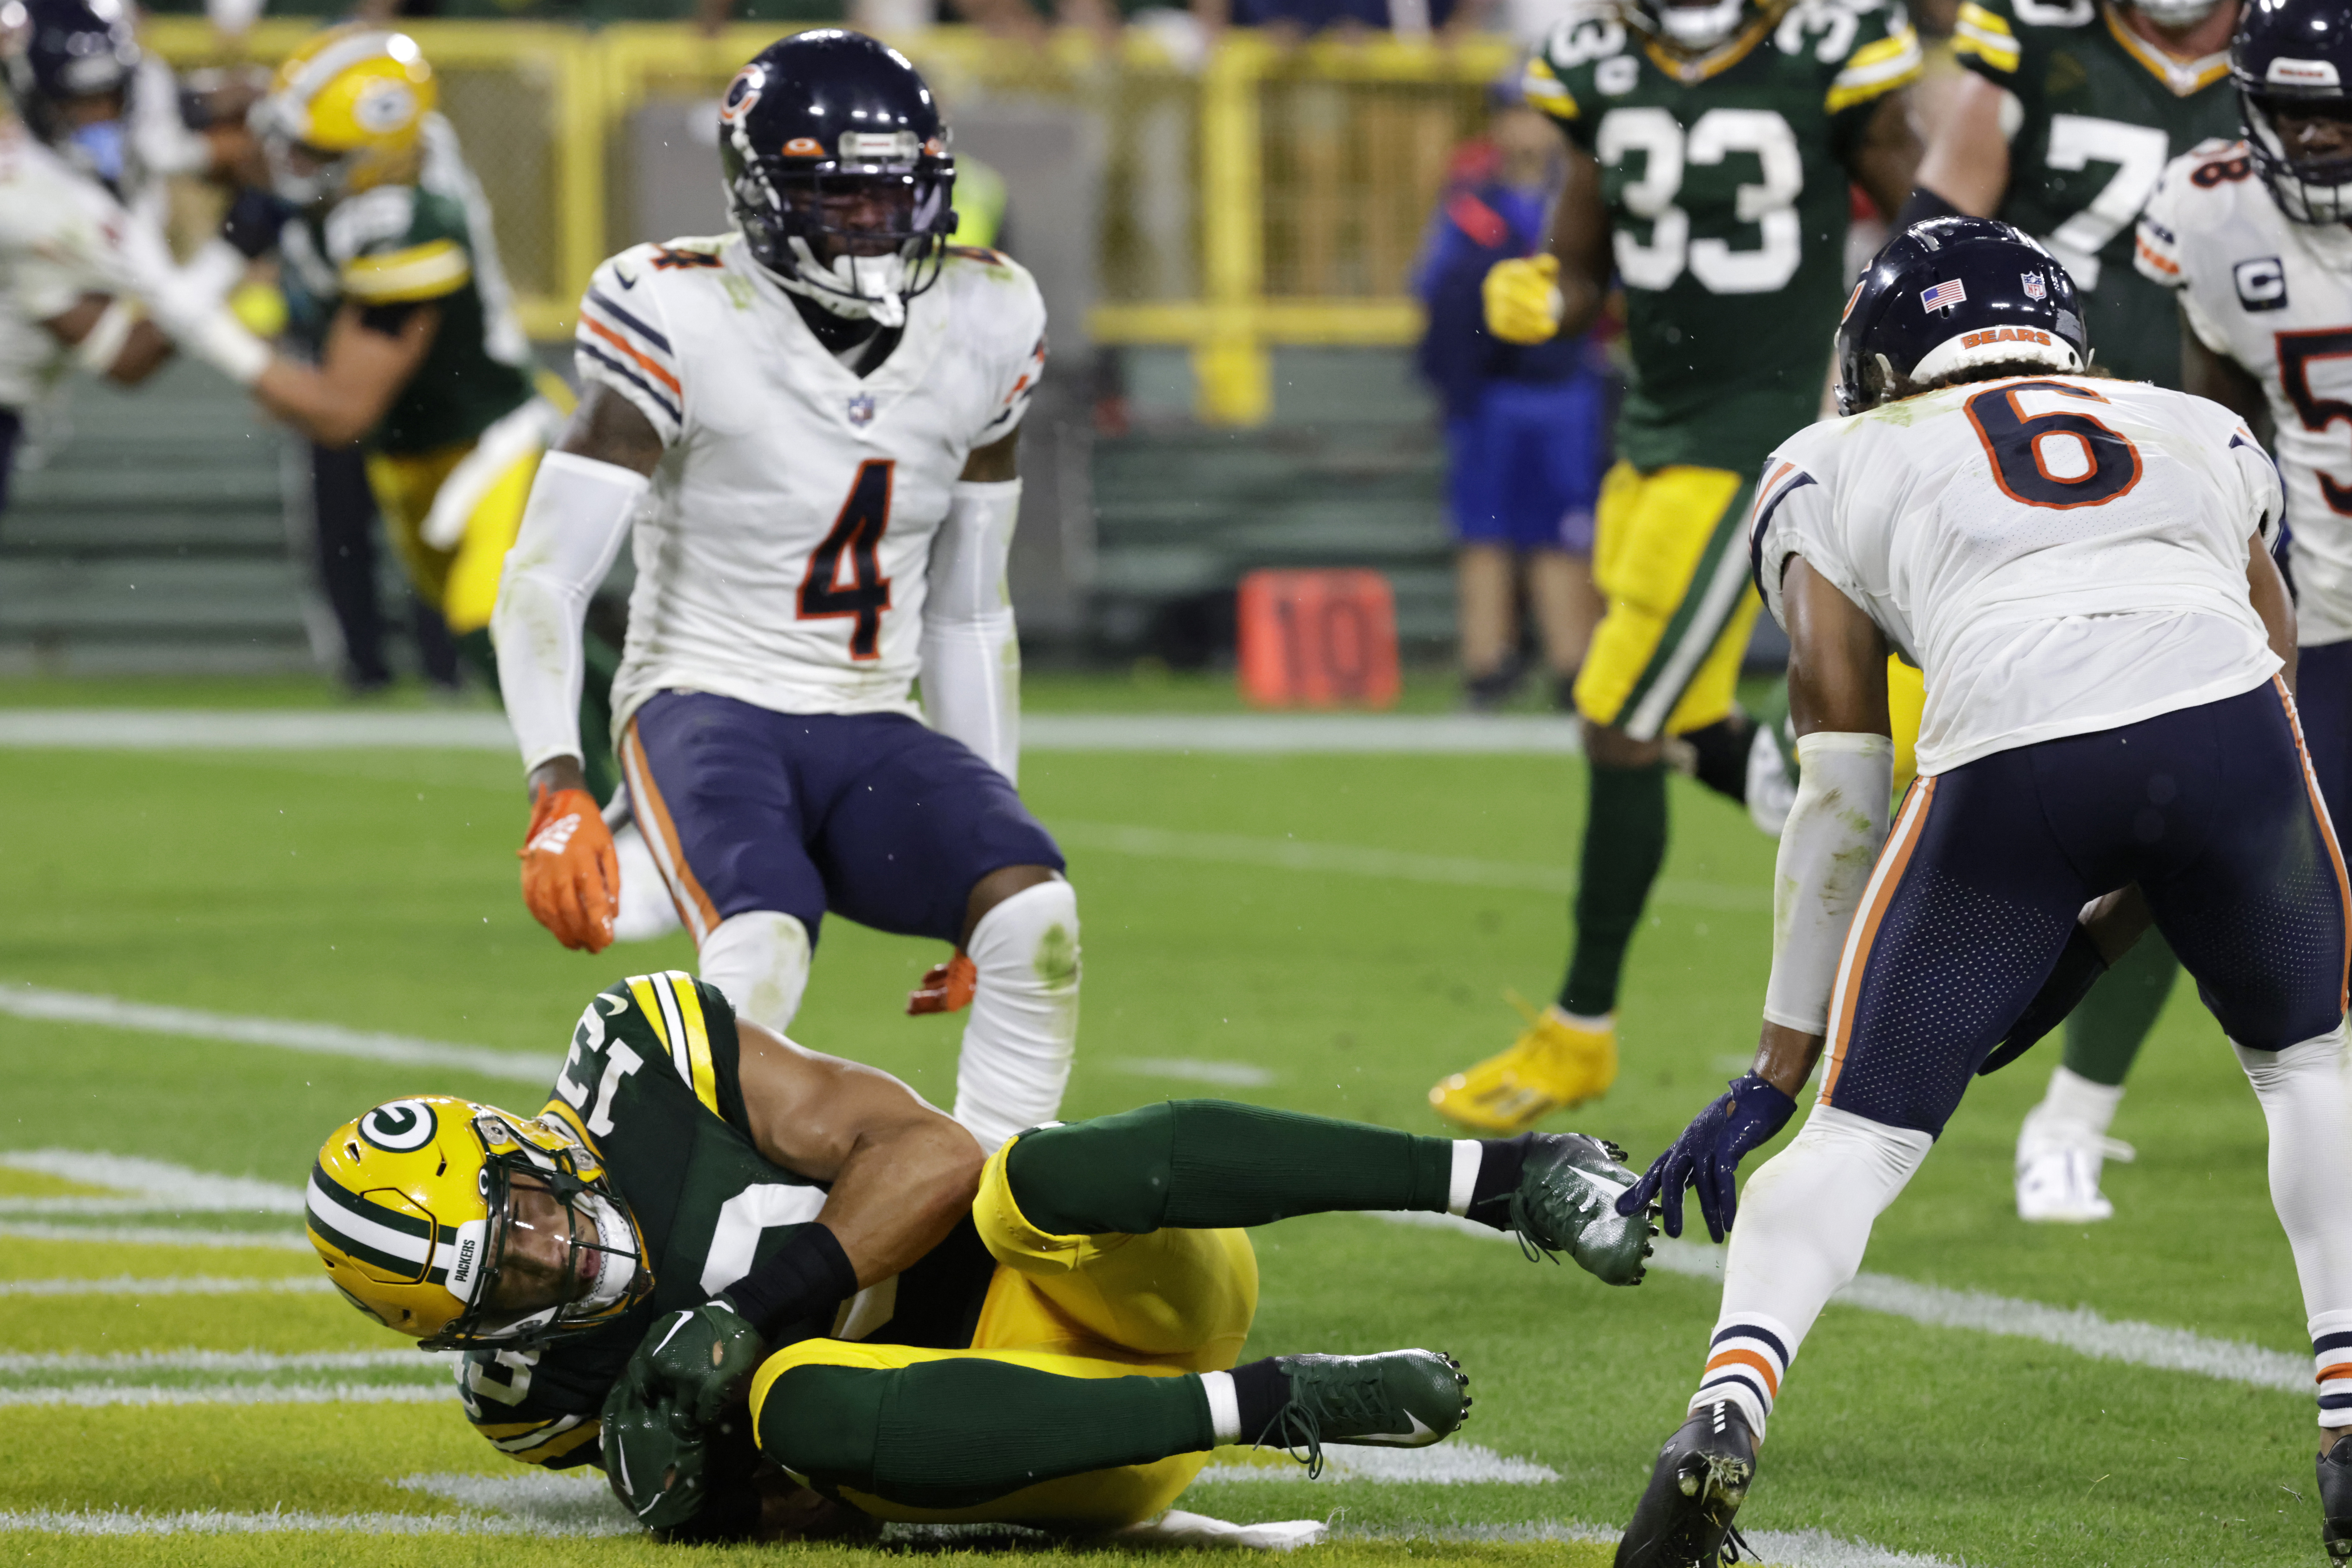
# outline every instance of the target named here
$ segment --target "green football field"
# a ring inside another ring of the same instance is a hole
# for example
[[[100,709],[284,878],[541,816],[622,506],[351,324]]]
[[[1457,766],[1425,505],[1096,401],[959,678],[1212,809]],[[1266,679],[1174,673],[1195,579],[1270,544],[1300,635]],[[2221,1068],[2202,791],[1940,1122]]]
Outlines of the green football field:
[[[0,766],[0,1554],[35,1563],[637,1563],[666,1554],[626,1535],[595,1479],[551,1478],[504,1459],[467,1429],[445,1373],[329,1294],[300,1233],[298,1190],[324,1132],[376,1100],[446,1090],[530,1110],[587,995],[623,973],[692,964],[682,937],[584,956],[561,951],[521,910],[513,854],[523,819],[512,761],[483,751],[16,751]],[[2319,1563],[2307,1342],[2287,1247],[2267,1204],[2261,1116],[2210,1017],[2184,986],[2144,1058],[2115,1130],[2140,1156],[2107,1171],[2119,1217],[2090,1229],[2025,1228],[2010,1209],[2011,1142],[2052,1066],[2049,1049],[1976,1088],[1916,1183],[1880,1224],[1856,1291],[1826,1312],[1789,1375],[1743,1525],[1775,1563],[1838,1564]],[[1089,1116],[1169,1096],[1220,1095],[1437,1131],[1424,1091],[1517,1032],[1507,991],[1542,1000],[1559,977],[1580,798],[1570,759],[1535,755],[1063,752],[1029,756],[1024,793],[1068,848],[1084,916],[1084,1026],[1066,1115]],[[1301,1561],[1601,1563],[1696,1374],[1717,1300],[1703,1235],[1628,1291],[1522,1258],[1507,1240],[1363,1216],[1323,1216],[1259,1231],[1265,1299],[1251,1353],[1429,1344],[1463,1359],[1478,1403],[1456,1444],[1306,1481],[1295,1469],[1224,1455],[1180,1506],[1225,1521],[1330,1520],[1335,1540]],[[1678,783],[1673,850],[1623,999],[1624,1075],[1608,1099],[1559,1122],[1617,1139],[1643,1164],[1746,1058],[1768,963],[1770,844],[1728,806]],[[829,923],[795,1037],[883,1066],[945,1101],[961,1021],[902,1017],[899,999],[938,948]],[[1061,700],[1134,710],[1155,699],[1125,687]],[[874,1552],[782,1548],[831,1565]]]

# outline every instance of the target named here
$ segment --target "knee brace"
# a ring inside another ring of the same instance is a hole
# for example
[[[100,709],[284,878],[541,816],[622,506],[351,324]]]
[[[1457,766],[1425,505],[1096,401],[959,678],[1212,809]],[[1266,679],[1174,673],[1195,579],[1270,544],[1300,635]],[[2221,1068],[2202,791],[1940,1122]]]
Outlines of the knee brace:
[[[812,946],[806,929],[797,918],[777,911],[753,910],[725,918],[701,942],[698,958],[699,976],[719,989],[740,1017],[782,1034],[787,1029],[802,1001],[811,969]]]
[[[991,1151],[1021,1131],[1056,1118],[1074,1056],[1080,968],[1076,889],[1059,879],[1023,889],[992,907],[975,926],[966,950],[975,968],[975,989],[960,1063],[955,1116]]]

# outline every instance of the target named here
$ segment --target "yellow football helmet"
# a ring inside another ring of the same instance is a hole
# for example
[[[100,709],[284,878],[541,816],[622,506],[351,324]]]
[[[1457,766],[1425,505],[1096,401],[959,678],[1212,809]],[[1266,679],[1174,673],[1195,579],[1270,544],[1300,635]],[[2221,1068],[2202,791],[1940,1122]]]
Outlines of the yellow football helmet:
[[[335,1284],[353,1305],[431,1350],[527,1346],[603,1325],[626,1311],[654,1287],[642,1233],[594,1152],[553,1117],[530,1121],[495,1108],[443,1095],[384,1102],[336,1130],[320,1149],[307,1193],[308,1233]],[[568,1255],[562,1278],[580,1284],[579,1298],[536,1309],[494,1306],[515,1221],[516,1179],[551,1194],[568,1228]]]
[[[279,67],[270,94],[254,108],[252,118],[278,195],[299,206],[318,206],[378,185],[412,182],[417,176],[425,117],[437,105],[437,89],[433,71],[415,41],[405,35],[354,23],[327,30],[304,44]]]

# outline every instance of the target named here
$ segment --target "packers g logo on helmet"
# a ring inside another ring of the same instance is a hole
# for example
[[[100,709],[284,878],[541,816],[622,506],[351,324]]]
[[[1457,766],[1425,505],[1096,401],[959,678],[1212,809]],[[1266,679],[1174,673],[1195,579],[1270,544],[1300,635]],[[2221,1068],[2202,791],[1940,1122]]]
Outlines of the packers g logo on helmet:
[[[404,34],[352,24],[328,30],[292,55],[280,66],[270,96],[256,106],[253,116],[278,195],[302,205],[316,205],[383,184],[412,181],[418,166],[424,121],[438,101],[435,75],[415,41]]]
[[[337,1288],[357,1309],[434,1350],[490,1343],[518,1347],[600,1325],[625,1312],[651,1289],[643,1237],[594,1153],[559,1122],[525,1120],[499,1109],[441,1095],[386,1101],[336,1130],[320,1148],[306,1194],[309,1236]],[[591,1285],[579,1299],[530,1307],[500,1307],[495,1300],[511,1227],[517,1177],[551,1194],[571,1229],[566,1279],[586,1278]]]

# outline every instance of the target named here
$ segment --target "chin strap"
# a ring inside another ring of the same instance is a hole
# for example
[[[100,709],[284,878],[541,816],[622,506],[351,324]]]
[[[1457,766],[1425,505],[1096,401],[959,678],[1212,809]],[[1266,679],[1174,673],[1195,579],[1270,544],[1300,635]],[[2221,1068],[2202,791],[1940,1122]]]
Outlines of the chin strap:
[[[797,263],[794,274],[772,273],[782,287],[814,301],[831,313],[851,320],[871,320],[885,331],[903,327],[906,320],[906,265],[904,258],[896,254],[872,258],[840,257],[829,267],[817,261],[806,239],[794,236],[787,241]],[[829,280],[822,283],[812,280],[817,277]]]

